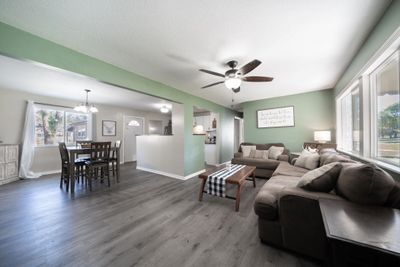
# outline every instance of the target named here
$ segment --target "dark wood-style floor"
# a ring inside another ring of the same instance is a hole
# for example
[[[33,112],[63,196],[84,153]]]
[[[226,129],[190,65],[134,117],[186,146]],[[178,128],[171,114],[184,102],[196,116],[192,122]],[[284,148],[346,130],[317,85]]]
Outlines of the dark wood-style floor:
[[[205,195],[202,203],[198,201],[199,179],[195,178],[186,181],[182,181],[134,169],[134,164],[121,165],[121,182],[109,188],[104,184],[94,183],[93,193],[78,184],[74,198],[58,187],[59,180],[58,175],[51,175],[39,179],[20,181],[0,187],[0,266],[193,266],[316,266],[317,264],[307,259],[260,243],[257,234],[257,218],[253,210],[253,203],[256,193],[265,181],[258,178],[256,190],[249,181],[242,192],[240,212],[234,212],[234,201]]]

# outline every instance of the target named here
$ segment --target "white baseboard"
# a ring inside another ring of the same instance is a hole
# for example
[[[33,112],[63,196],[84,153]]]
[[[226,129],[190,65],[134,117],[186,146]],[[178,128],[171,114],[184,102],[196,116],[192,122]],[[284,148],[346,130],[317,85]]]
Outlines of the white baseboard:
[[[205,172],[205,169],[199,171],[195,173],[190,174],[186,176],[179,175],[170,173],[157,170],[152,169],[139,166],[135,167],[140,170],[141,170],[149,172],[166,176],[177,179],[182,180],[187,180],[196,176],[203,172]]]
[[[203,169],[199,171],[188,175],[183,178],[186,180],[187,180],[196,176],[197,176],[202,173],[206,171],[206,169]]]

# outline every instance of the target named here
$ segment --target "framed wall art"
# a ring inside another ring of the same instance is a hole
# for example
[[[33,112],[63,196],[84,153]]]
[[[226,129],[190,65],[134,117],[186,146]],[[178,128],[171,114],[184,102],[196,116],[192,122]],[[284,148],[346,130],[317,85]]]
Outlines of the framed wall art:
[[[273,108],[268,109],[258,110],[257,113],[257,128],[266,128],[287,127],[291,127],[295,126],[294,113],[294,106],[289,106],[285,107]]]
[[[105,136],[116,136],[116,121],[106,120],[102,120],[102,135]]]

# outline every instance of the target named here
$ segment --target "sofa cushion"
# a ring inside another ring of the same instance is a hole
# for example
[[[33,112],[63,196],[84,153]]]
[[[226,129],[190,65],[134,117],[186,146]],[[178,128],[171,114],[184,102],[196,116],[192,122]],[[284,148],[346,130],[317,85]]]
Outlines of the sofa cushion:
[[[250,157],[244,158],[245,157],[241,158],[234,158],[230,161],[234,164],[241,164],[245,165],[254,166],[258,168],[262,168],[266,169],[275,170],[278,166],[280,162],[275,160],[266,159],[262,159],[248,158]]]
[[[321,166],[334,162],[349,162],[353,163],[357,162],[353,160],[346,156],[335,153],[322,153],[320,156],[320,166]]]
[[[268,159],[268,157],[269,151],[267,150],[251,150],[250,153],[249,157],[251,158],[262,159]]]
[[[263,186],[258,193],[255,200],[254,209],[256,214],[262,218],[268,219],[270,220],[274,220],[278,219],[278,197],[282,189],[286,187],[294,187],[298,182],[299,178],[295,177],[285,176],[276,176],[278,177],[273,177],[268,180]]]
[[[362,204],[381,205],[386,202],[390,193],[395,185],[394,179],[387,173],[383,170],[371,164],[351,163],[353,164],[344,164],[337,182],[336,189],[338,194],[351,201]]]
[[[320,155],[316,152],[311,152],[306,149],[304,149],[299,157],[295,162],[294,166],[305,168],[311,170],[317,168],[319,164]]]
[[[334,189],[336,185],[338,177],[340,173],[342,166],[339,162],[334,162],[310,171],[303,175],[300,180],[297,186],[310,191],[323,192],[327,193]]]
[[[395,185],[389,194],[386,202],[385,205],[386,206],[393,208],[400,209],[400,183],[398,182],[397,181]]]
[[[280,162],[279,166],[277,167],[272,176],[276,176],[280,175],[289,176],[300,177],[302,176],[310,170],[304,169],[306,168],[297,167],[292,165],[287,162]]]
[[[323,149],[319,150],[319,154],[321,154],[321,155],[325,153],[338,154],[337,150],[333,148],[321,148]]]
[[[274,159],[277,160],[280,155],[284,152],[284,147],[272,146],[269,149],[269,157],[270,159]]]
[[[254,146],[248,146],[242,145],[241,148],[243,155],[243,157],[249,157],[250,155],[251,150],[255,150],[256,148],[256,146],[252,145]]]

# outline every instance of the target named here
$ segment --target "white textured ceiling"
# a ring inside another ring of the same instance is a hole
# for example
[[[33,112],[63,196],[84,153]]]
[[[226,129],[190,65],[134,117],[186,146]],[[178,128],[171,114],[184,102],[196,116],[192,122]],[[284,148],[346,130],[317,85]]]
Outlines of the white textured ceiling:
[[[250,1],[214,0],[171,0],[167,1],[145,0],[128,1],[90,0],[49,1],[35,0],[15,0],[11,1],[0,1],[0,20],[6,23],[44,38],[152,79],[226,106],[231,104],[232,93],[223,84],[203,90],[199,88],[220,79],[198,71],[200,67],[224,73],[226,67],[222,64],[232,59],[238,60],[240,65],[257,58],[263,62],[251,75],[263,75],[275,77],[272,83],[243,83],[241,92],[234,95],[236,103],[247,101],[329,88],[334,86],[370,31],[382,15],[391,0],[254,0]]]
[[[35,64],[18,60],[0,55],[0,64],[1,68],[0,83],[0,88],[27,92],[35,94],[76,101],[77,105],[85,100],[85,94],[84,89],[90,89],[89,98],[90,104],[104,104],[138,110],[156,112],[160,112],[159,109],[164,105],[172,108],[172,103],[162,99],[125,89],[102,83],[93,79],[65,71],[51,69]]]

